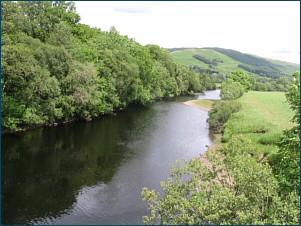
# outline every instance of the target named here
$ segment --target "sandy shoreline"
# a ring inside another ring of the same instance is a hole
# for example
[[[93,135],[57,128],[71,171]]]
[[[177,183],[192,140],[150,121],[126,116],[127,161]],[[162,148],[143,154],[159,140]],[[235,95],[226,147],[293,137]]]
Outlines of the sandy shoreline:
[[[219,146],[221,146],[221,142],[220,142],[222,138],[222,135],[218,134],[215,134],[214,137],[213,144],[209,146],[206,147],[208,147],[207,151],[214,150]],[[189,101],[184,102],[182,103],[192,107],[198,108],[202,110],[207,111],[207,112],[211,110],[213,108],[202,106],[195,102],[199,100],[191,100]]]
[[[201,105],[194,103],[199,100],[191,100],[189,101],[183,102],[183,104],[187,104],[186,105],[201,109],[202,110],[207,111],[207,112],[211,110],[211,108],[203,106],[199,106]]]
[[[203,167],[207,168],[210,171],[212,171],[213,165],[213,163],[209,161],[206,157],[206,153],[215,150],[219,147],[222,146],[221,139],[222,139],[222,135],[220,134],[214,134],[213,142],[214,143],[209,146],[206,145],[207,149],[204,154],[200,154],[200,156],[196,158],[199,159],[202,163]],[[213,108],[202,106],[201,106],[195,102],[199,100],[193,100],[189,101],[183,102],[185,104],[192,107],[198,108],[207,112],[211,110]],[[213,181],[220,183],[221,183],[219,179],[218,179],[227,174],[224,170],[223,172],[218,172],[217,176]],[[232,181],[234,180],[228,177],[227,176],[226,180],[228,184],[232,185]]]

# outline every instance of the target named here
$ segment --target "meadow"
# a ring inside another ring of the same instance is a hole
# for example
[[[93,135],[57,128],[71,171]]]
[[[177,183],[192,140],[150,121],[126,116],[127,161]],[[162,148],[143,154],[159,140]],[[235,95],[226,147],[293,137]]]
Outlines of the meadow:
[[[267,156],[277,150],[276,145],[283,135],[283,130],[289,129],[294,125],[291,121],[294,114],[286,101],[285,93],[281,92],[264,92],[250,91],[237,100],[242,103],[242,111],[232,114],[227,122],[223,126],[223,141],[225,142],[229,141],[232,136],[237,134],[241,134],[246,138],[250,140],[252,145],[254,148],[254,154],[261,156]]]
[[[220,73],[230,74],[233,70],[239,70],[241,69],[237,67],[238,63],[238,62],[227,56],[223,54],[213,50],[207,49],[185,49],[187,50],[179,51],[175,51],[170,54],[173,56],[173,61],[177,62],[187,67],[188,67],[196,65],[201,67],[208,68],[208,65],[192,57],[193,55],[198,54],[209,59],[219,58],[219,59],[223,60],[224,63],[218,63],[218,66],[216,66],[211,69],[220,71]]]
[[[263,75],[263,79],[269,81],[270,81],[272,76],[274,78],[271,80],[277,79],[284,76],[290,78],[294,71],[300,70],[300,65],[281,61],[264,58],[249,54],[241,53],[237,51],[227,49],[217,48],[192,48],[190,49],[181,48],[177,49],[168,49],[171,53],[174,62],[177,62],[187,67],[192,67],[197,66],[204,69],[209,69],[216,72],[223,74],[228,75],[234,70],[244,70],[237,65],[243,65],[249,68],[260,70],[262,72],[248,72],[248,74],[256,78],[261,78]],[[217,66],[209,68],[207,64],[194,58],[193,55],[199,55],[206,58],[210,60],[216,59],[220,59],[223,63],[219,62]]]

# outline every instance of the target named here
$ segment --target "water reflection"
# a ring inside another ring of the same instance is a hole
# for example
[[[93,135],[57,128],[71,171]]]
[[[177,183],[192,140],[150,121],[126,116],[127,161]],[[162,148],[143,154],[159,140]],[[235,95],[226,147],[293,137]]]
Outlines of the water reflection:
[[[177,159],[196,157],[206,150],[205,145],[210,145],[209,131],[206,122],[207,112],[178,103],[188,100],[206,98],[206,95],[194,94],[180,97],[169,98],[149,105],[145,107],[133,106],[114,116],[107,116],[88,123],[76,123],[60,127],[39,129],[2,138],[1,148],[2,188],[2,224],[142,224],[141,216],[147,214],[147,203],[142,202],[140,196],[142,188],[146,187],[160,191],[160,181],[165,180],[169,175],[169,170],[168,164],[174,164]],[[211,91],[211,97],[217,94]]]

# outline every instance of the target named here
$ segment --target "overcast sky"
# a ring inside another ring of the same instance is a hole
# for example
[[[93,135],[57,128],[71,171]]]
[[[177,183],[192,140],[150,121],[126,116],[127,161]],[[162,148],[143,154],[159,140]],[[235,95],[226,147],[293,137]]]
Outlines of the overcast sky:
[[[218,47],[235,50],[263,57],[296,63],[300,63],[300,1],[240,1],[219,1],[133,1],[75,1],[78,14],[81,16],[81,23],[107,31],[114,26],[121,35],[126,35],[130,38],[134,38],[139,43],[143,45],[150,44],[155,44],[165,48],[188,47]]]

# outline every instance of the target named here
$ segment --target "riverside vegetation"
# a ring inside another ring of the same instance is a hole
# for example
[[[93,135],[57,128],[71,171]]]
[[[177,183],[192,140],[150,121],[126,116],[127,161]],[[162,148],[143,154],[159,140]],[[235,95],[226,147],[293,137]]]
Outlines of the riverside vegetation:
[[[132,103],[145,104],[150,101],[164,97],[215,88],[213,76],[198,73],[172,61],[172,57],[168,51],[155,45],[142,46],[129,37],[120,35],[113,26],[108,33],[79,23],[80,17],[76,12],[75,3],[62,1],[27,1],[21,2],[1,1],[1,131],[17,131],[28,126],[51,124],[76,119],[88,120],[126,107]],[[159,194],[144,188],[142,192],[142,199],[150,202],[151,216],[144,217],[145,223],[178,224],[300,224],[300,169],[299,164],[300,134],[300,92],[299,73],[295,73],[286,97],[293,111],[293,128],[275,136],[270,142],[268,136],[257,141],[262,144],[277,143],[278,148],[268,154],[259,164],[254,156],[258,150],[252,139],[227,128],[234,115],[244,111],[243,106],[232,100],[239,101],[256,83],[254,79],[243,72],[233,72],[222,85],[221,98],[228,104],[216,103],[210,113],[209,125],[222,129],[226,143],[220,148],[207,153],[205,158],[212,163],[212,168],[202,167],[202,162],[196,159],[186,162],[186,166],[171,166],[173,178],[162,184],[166,195],[159,199]],[[226,60],[215,57],[211,62],[212,67],[224,64]],[[181,180],[183,174],[190,175],[189,179]],[[256,72],[256,68],[249,68],[250,73]],[[217,111],[218,105],[225,111]],[[214,120],[214,110],[218,116]]]
[[[145,104],[153,100],[168,96],[177,95],[209,89],[215,89],[215,84],[211,77],[198,73],[172,61],[172,57],[167,50],[155,45],[142,46],[133,39],[119,34],[113,26],[108,33],[80,23],[80,16],[76,12],[75,3],[62,1],[22,1],[18,2],[2,1],[1,6],[1,131],[17,131],[29,126],[44,125],[51,125],[76,119],[89,120],[111,112],[123,109],[132,103]]]
[[[274,93],[249,91],[252,87],[252,81],[244,71],[234,71],[222,85],[221,100],[214,103],[208,121],[211,128],[221,130],[223,134],[223,145],[215,149],[211,149],[199,159],[184,160],[185,166],[179,160],[177,166],[170,165],[171,169],[171,176],[166,183],[161,182],[164,192],[164,196],[146,188],[142,190],[142,199],[149,202],[150,216],[145,216],[143,221],[147,224],[194,224],[198,225],[211,224],[226,224],[231,225],[259,224],[263,225],[280,224],[300,224],[300,72],[295,72],[288,91],[285,95],[287,102],[285,106],[283,93]],[[291,123],[284,119],[288,117],[293,118]],[[212,164],[207,166],[202,159]],[[228,87],[239,87],[234,89]]]

